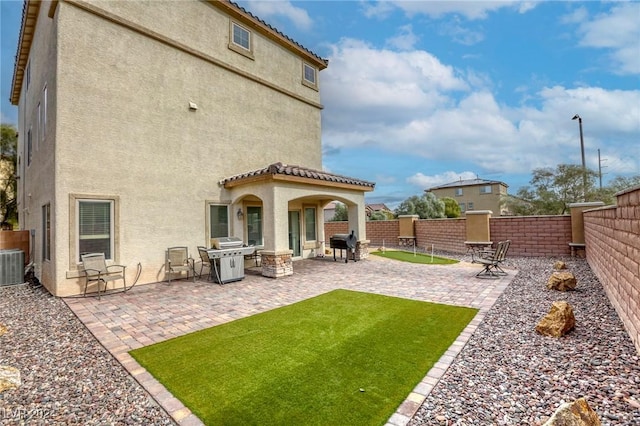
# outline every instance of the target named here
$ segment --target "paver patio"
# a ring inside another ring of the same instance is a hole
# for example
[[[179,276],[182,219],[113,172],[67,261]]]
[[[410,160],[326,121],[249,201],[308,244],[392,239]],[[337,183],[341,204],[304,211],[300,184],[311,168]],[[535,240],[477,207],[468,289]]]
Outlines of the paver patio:
[[[171,285],[163,282],[137,286],[128,292],[95,298],[66,298],[65,302],[97,339],[180,425],[197,425],[202,423],[128,354],[130,350],[297,302],[339,288],[375,293],[425,301],[477,308],[479,313],[388,421],[391,426],[406,424],[444,373],[476,328],[515,275],[515,271],[507,269],[508,275],[495,279],[479,279],[475,277],[479,267],[464,262],[454,265],[424,265],[407,263],[371,256],[364,261],[344,263],[329,257],[294,262],[294,275],[277,279],[261,277],[258,269],[248,270],[244,280],[221,285],[207,282],[204,277],[194,283],[190,280],[173,281]]]

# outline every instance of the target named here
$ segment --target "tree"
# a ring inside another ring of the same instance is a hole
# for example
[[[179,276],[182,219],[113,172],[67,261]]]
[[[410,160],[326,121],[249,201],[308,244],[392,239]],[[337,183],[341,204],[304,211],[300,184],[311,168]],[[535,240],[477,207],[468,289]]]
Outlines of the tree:
[[[445,203],[442,201],[437,199],[433,193],[426,193],[421,196],[412,196],[402,202],[395,210],[395,216],[402,215],[414,214],[418,215],[420,219],[435,218],[445,218]]]
[[[347,221],[348,219],[348,211],[347,206],[341,203],[336,203],[335,206],[335,210],[333,218],[330,220],[331,222],[342,221]]]
[[[457,201],[450,197],[444,197],[440,200],[444,202],[445,210],[445,216],[448,218],[458,218],[461,214],[461,210],[459,205]]]
[[[561,164],[554,169],[548,168],[535,169],[529,186],[521,187],[515,196],[507,195],[501,199],[501,204],[505,205],[510,212],[515,215],[547,215],[566,214],[569,204],[584,201],[601,201],[608,205],[615,204],[615,193],[640,184],[640,176],[623,177],[619,176],[613,179],[606,187],[596,188],[594,184],[597,174],[593,171],[587,169],[587,184],[586,193],[583,197],[583,171],[581,166]]]
[[[388,216],[384,213],[386,212],[379,211],[375,211],[371,213],[371,215],[366,219],[373,221],[375,221],[388,220]]]
[[[16,171],[17,157],[17,132],[14,126],[9,124],[0,124],[0,131],[1,135],[0,142],[0,225],[3,229],[7,228],[11,229],[17,222],[18,217],[17,212],[17,180],[15,175]]]

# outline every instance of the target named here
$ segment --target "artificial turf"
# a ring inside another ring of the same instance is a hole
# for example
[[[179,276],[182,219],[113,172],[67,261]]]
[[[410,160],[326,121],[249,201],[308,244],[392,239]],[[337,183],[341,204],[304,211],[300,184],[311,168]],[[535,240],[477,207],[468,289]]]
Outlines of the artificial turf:
[[[392,259],[413,263],[428,264],[454,264],[459,262],[458,260],[445,258],[422,253],[417,253],[399,250],[387,250],[383,251],[372,251],[371,254],[382,257]]]
[[[290,305],[131,351],[133,357],[207,425],[369,425],[384,424],[476,314],[476,309],[445,305],[345,290],[335,290],[328,293]]]

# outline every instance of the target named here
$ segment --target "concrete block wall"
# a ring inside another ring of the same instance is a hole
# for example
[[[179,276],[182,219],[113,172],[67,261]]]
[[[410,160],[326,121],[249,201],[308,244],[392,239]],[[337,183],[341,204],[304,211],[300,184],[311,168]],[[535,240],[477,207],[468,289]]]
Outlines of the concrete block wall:
[[[587,260],[592,270],[598,278],[640,354],[640,185],[617,194],[617,205],[584,211],[585,240]]]
[[[463,244],[466,239],[466,223],[465,219],[427,219],[425,220],[420,220],[415,223],[416,243],[418,247],[423,248],[427,251],[431,249],[432,243],[435,250],[439,250],[462,253],[467,251],[467,247]]]
[[[366,237],[370,242],[369,247],[375,250],[377,246],[381,246],[383,243],[388,246],[391,247],[397,246],[399,233],[399,220],[389,220],[387,221],[368,221],[366,224]],[[325,222],[324,231],[325,229],[325,246],[329,249],[329,239],[334,234],[346,234],[350,232],[348,229],[348,222],[344,221],[339,222]]]
[[[570,248],[568,243],[572,241],[571,216],[564,215],[562,216],[523,216],[495,217],[490,219],[491,239],[494,243],[500,241],[511,239],[508,255],[513,256],[570,256]]]

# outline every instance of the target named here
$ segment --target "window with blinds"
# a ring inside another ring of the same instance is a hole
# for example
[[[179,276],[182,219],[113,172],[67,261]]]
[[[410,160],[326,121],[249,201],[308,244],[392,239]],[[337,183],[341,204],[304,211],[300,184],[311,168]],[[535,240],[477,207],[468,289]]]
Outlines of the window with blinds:
[[[78,200],[78,260],[80,260],[80,255],[86,253],[104,253],[106,259],[112,259],[113,247],[113,200]]]

